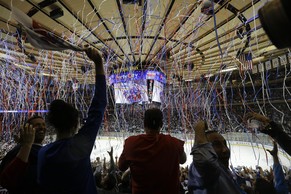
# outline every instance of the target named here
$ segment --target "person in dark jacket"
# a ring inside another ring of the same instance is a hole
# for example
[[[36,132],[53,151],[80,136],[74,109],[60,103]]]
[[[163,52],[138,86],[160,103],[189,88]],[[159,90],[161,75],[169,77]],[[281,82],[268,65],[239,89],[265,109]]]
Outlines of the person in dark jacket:
[[[8,190],[10,194],[15,194],[13,193],[22,194],[30,194],[39,193],[39,188],[37,182],[37,169],[38,153],[42,146],[42,143],[45,137],[46,131],[46,126],[44,118],[40,116],[36,115],[27,120],[23,127],[20,131],[20,135],[19,144],[14,147],[11,151],[9,151],[3,159],[0,166],[0,184]],[[30,134],[27,134],[29,130]],[[33,129],[33,134],[31,133]]]
[[[250,112],[246,114],[245,119],[248,120],[256,120],[260,122],[259,130],[263,133],[264,133],[270,136],[279,144],[282,149],[290,155],[291,155],[291,137],[285,132],[281,126],[273,121],[269,118],[261,114],[252,112]]]

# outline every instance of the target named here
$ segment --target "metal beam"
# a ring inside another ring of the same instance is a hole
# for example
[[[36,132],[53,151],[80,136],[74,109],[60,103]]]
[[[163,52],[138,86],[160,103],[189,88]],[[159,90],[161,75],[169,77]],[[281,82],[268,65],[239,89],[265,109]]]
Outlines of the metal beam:
[[[141,56],[143,51],[143,47],[144,33],[145,26],[146,22],[147,14],[148,0],[144,0],[143,10],[142,15],[143,13],[142,20],[141,34],[140,37],[140,46],[139,57],[141,63]]]
[[[164,44],[167,44],[174,36],[181,28],[186,22],[190,17],[196,9],[198,5],[197,1],[196,3],[194,3],[191,7],[189,12],[185,14],[185,15],[180,23],[180,25],[173,31],[171,33],[166,39],[166,43]],[[155,56],[161,51],[163,47],[162,47],[153,55]],[[151,60],[153,57],[150,59]]]
[[[233,15],[221,22],[217,25],[217,28],[219,28],[226,24],[228,22],[229,22],[235,18],[236,18],[236,15],[234,13]],[[213,32],[213,29],[206,32],[197,38],[196,38],[189,43],[191,45],[195,43],[197,41],[205,37]],[[216,40],[216,37],[213,38],[199,45],[199,49],[200,48]],[[249,3],[240,10],[238,11],[241,13],[242,13],[248,9],[252,6],[252,3]],[[226,35],[227,34],[231,33],[232,31],[236,30],[235,28],[227,31],[226,32],[219,35],[218,38],[220,38]],[[261,0],[255,0],[253,3],[255,4],[259,2]],[[172,49],[178,45],[176,43],[172,48]],[[185,53],[184,55],[186,55]],[[182,55],[183,57],[183,54]]]
[[[132,55],[134,63],[136,62],[135,56],[133,52],[131,43],[130,39],[130,35],[129,37],[127,29],[124,16],[122,7],[120,1],[121,0],[116,0],[118,7],[118,8],[122,22],[125,34],[127,38],[131,53],[132,53]]]
[[[101,21],[103,25],[109,34],[113,39],[116,44],[121,51],[126,57],[128,61],[130,61],[128,56],[124,51],[117,41],[116,39],[111,32],[111,31],[106,24],[104,19],[103,18],[95,8],[95,7],[91,0],[88,0],[89,3],[91,7],[94,11],[95,13]]]
[[[145,61],[147,61],[147,59],[149,56],[158,38],[160,33],[161,33],[161,29],[162,30],[169,15],[172,9],[175,2],[175,0],[171,0],[171,2],[166,13],[162,22],[160,25],[160,27],[157,33],[151,46],[149,51],[148,52],[147,57],[146,55]]]
[[[102,42],[102,39],[98,37],[95,33],[91,32],[89,27],[84,24],[75,14],[76,13],[74,13],[60,0],[59,1],[59,3],[73,16],[85,27],[86,27],[86,29],[90,31],[102,44],[112,51],[113,51],[114,55],[115,55],[121,59],[122,59],[119,55],[112,50],[103,40]],[[100,51],[102,52],[101,48]]]

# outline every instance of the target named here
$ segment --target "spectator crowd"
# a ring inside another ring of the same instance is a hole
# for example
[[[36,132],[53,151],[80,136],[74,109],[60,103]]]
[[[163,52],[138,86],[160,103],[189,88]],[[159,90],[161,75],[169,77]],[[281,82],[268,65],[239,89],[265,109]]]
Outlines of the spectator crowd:
[[[26,120],[19,130],[19,134],[15,134],[14,139],[15,144],[8,142],[3,145],[1,151],[0,176],[0,185],[6,189],[11,194],[26,193],[64,194],[126,193],[141,194],[273,194],[290,194],[290,180],[291,170],[281,165],[278,153],[278,145],[288,154],[291,155],[291,138],[284,129],[283,125],[270,117],[252,111],[242,116],[241,121],[257,121],[259,131],[268,135],[273,139],[273,150],[267,150],[273,159],[273,165],[271,169],[263,169],[258,166],[254,169],[240,166],[235,167],[230,165],[230,148],[221,133],[226,131],[219,130],[219,121],[215,121],[198,114],[191,123],[194,135],[194,143],[190,155],[187,156],[184,150],[184,141],[170,135],[162,133],[164,122],[164,113],[159,107],[150,107],[144,110],[143,129],[142,133],[128,137],[124,141],[123,151],[120,156],[114,158],[114,148],[108,150],[110,161],[98,157],[92,162],[90,157],[96,138],[101,127],[107,105],[106,84],[102,59],[97,50],[90,48],[83,49],[89,58],[95,63],[95,85],[93,97],[85,120],[81,123],[79,112],[75,107],[61,99],[52,100],[46,118],[35,115]],[[190,166],[183,167],[179,166],[187,161],[187,157],[192,157],[192,162]],[[55,139],[46,135],[49,126],[55,135]]]

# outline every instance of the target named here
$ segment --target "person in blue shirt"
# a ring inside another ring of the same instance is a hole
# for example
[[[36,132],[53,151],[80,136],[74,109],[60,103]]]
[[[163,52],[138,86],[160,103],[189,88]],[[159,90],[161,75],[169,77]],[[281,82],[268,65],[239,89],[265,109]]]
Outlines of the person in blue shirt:
[[[38,181],[43,193],[51,193],[56,194],[60,193],[77,194],[92,194],[97,193],[96,186],[91,166],[90,155],[99,129],[102,121],[107,102],[106,101],[106,83],[102,61],[102,58],[96,49],[88,48],[85,51],[87,55],[95,64],[95,92],[88,112],[88,116],[85,123],[78,132],[79,118],[78,111],[71,105],[59,99],[55,100],[50,104],[49,111],[47,116],[48,124],[54,128],[57,136],[56,141],[45,146],[39,151],[38,168]]]
[[[264,178],[258,177],[255,183],[255,193],[258,194],[267,194],[271,193],[278,194],[288,194],[288,186],[286,181],[285,180],[285,176],[281,165],[279,161],[278,154],[278,147],[276,142],[274,140],[273,143],[273,150],[266,150],[272,155],[273,159],[273,174],[274,178],[273,183],[263,179]]]

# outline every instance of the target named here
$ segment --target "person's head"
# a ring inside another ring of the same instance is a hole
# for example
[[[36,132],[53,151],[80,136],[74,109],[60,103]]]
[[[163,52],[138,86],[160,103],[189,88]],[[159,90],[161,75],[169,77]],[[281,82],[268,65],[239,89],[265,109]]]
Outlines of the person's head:
[[[79,121],[79,115],[77,109],[75,108],[71,105],[63,101],[63,100],[58,99],[53,101],[52,101],[50,105],[48,115],[47,114],[48,123],[55,128],[58,137],[59,136],[73,136],[77,131],[77,129]]]
[[[272,183],[268,181],[263,178],[257,178],[254,185],[255,194],[276,194],[276,191],[274,187],[273,183]]]
[[[38,115],[35,115],[31,117],[25,122],[24,127],[27,123],[28,124],[32,125],[35,129],[35,136],[34,143],[41,144],[45,137],[46,133],[46,124],[44,118]]]
[[[110,174],[108,173],[102,177],[101,184],[101,188],[105,189],[106,190],[111,190],[115,187],[117,183],[115,178],[113,174]]]
[[[227,143],[224,137],[216,131],[207,131],[206,134],[206,136],[208,140],[212,145],[212,146],[218,157],[218,159],[222,165],[223,164],[227,169],[229,165],[230,154],[230,151],[227,145]]]
[[[144,124],[145,130],[155,131],[159,132],[159,131],[163,124],[163,115],[160,109],[156,108],[150,108],[145,111],[144,118]]]

